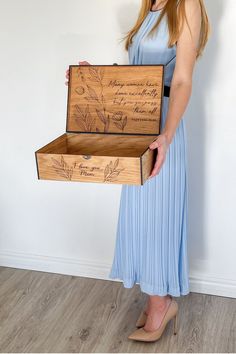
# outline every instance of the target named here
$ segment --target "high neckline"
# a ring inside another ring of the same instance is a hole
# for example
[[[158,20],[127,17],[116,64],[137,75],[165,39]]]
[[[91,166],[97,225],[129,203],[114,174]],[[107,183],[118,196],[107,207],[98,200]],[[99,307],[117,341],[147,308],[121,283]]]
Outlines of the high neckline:
[[[152,13],[159,12],[164,8],[162,8],[157,10],[151,10],[150,8],[149,12],[152,12],[150,13],[154,12]]]
[[[162,8],[155,10],[150,9],[149,11],[152,12],[159,12],[165,8],[163,6]]]

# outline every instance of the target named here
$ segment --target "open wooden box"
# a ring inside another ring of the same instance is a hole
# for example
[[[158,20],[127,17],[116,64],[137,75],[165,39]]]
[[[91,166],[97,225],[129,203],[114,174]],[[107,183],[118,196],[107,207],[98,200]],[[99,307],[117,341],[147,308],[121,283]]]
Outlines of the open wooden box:
[[[69,78],[66,132],[35,152],[38,175],[38,179],[53,180],[126,184],[143,185],[151,173],[156,157],[157,149],[151,150],[148,145],[160,134],[162,103],[164,87],[164,65],[153,65],[69,65]]]

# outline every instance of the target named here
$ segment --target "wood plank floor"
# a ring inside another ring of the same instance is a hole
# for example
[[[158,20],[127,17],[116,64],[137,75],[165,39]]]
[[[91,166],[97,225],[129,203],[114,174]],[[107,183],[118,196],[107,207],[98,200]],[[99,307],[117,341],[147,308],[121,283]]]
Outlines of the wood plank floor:
[[[138,283],[131,289],[124,288],[122,283],[103,280],[19,269],[4,267],[0,267],[0,352],[41,352],[45,353],[60,352],[90,353],[94,352],[107,353],[150,353],[157,352],[226,353],[236,353],[236,299],[192,293],[176,298],[179,305],[179,328],[177,336],[172,334],[172,320],[168,325],[161,339],[153,343],[136,342],[126,338],[135,328],[135,322],[145,302],[147,294],[141,293]]]

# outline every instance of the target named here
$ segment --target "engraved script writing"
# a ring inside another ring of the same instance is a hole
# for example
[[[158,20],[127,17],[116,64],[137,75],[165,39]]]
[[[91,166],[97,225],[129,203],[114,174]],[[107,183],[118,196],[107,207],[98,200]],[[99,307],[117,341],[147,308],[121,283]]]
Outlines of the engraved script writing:
[[[79,174],[85,176],[95,176],[97,172],[101,170],[101,168],[97,166],[89,166],[82,163],[81,163],[77,165],[77,167],[79,170]]]
[[[76,175],[90,177],[94,177],[103,176],[103,182],[111,182],[116,180],[116,179],[124,168],[118,168],[119,162],[119,158],[113,161],[111,160],[105,167],[101,167],[94,165],[89,165],[85,163],[81,162],[75,161],[70,164],[66,162],[62,154],[59,160],[53,157],[51,159],[53,163],[52,167],[57,174],[62,177],[66,180],[74,180],[73,176],[76,172]]]
[[[116,89],[114,96],[113,104],[124,107],[127,106],[131,106],[133,113],[145,113],[153,115],[157,112],[158,108],[156,99],[159,98],[160,86],[158,83],[153,83],[148,80],[144,82],[138,82],[132,83],[123,82],[120,80],[111,80],[107,86]],[[128,98],[130,97],[136,97],[135,101]],[[132,86],[135,90],[133,91],[129,90]],[[131,119],[137,120],[141,120],[134,117]],[[141,119],[150,121],[150,118],[146,119]],[[149,100],[144,99],[149,97]],[[154,100],[150,100],[151,97]],[[153,119],[154,121],[157,119]]]
[[[114,72],[105,66],[95,66],[85,67],[79,66],[77,69],[77,75],[74,79],[73,92],[73,103],[71,113],[74,123],[82,132],[103,132],[105,133],[117,131],[124,132],[131,132],[135,131],[140,132],[156,131],[160,120],[160,110],[162,90],[162,82],[161,75],[155,77],[155,69],[149,68],[148,74],[145,76],[146,71],[131,75],[127,70],[122,72],[118,70]]]

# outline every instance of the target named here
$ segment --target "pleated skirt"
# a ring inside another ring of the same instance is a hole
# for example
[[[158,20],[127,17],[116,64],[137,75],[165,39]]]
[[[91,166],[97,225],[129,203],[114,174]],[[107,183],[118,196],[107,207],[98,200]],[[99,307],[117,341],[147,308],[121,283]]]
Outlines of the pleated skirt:
[[[139,283],[141,291],[150,295],[164,296],[168,294],[175,296],[187,295],[189,291],[189,270],[187,237],[188,207],[188,183],[186,130],[184,117],[182,117],[166,154],[166,158],[158,175],[148,180],[142,185],[122,185],[115,245],[113,261],[108,278],[122,280],[125,288],[130,288]],[[164,97],[162,110],[161,131],[164,125],[166,118],[169,98]]]

